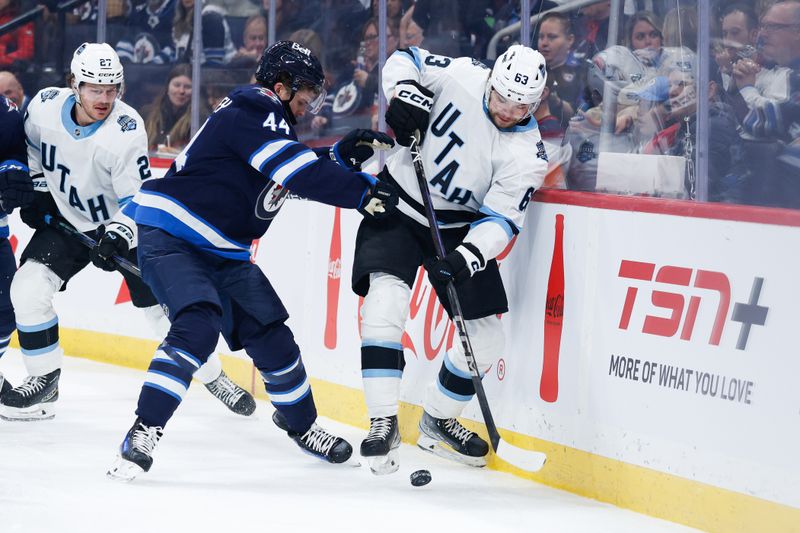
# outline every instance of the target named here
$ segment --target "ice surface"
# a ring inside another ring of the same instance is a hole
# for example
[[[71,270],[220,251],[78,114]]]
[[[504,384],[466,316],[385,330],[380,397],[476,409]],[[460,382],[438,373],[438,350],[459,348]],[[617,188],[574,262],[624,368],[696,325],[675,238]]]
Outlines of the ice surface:
[[[380,477],[371,474],[366,464],[360,468],[329,465],[304,454],[269,420],[273,408],[262,400],[251,418],[235,416],[196,383],[168,426],[156,451],[153,469],[128,485],[106,479],[105,472],[114,459],[117,447],[133,421],[136,401],[145,373],[75,358],[65,358],[57,414],[54,420],[35,422],[0,422],[0,532],[157,533],[199,531],[385,532],[438,531],[467,532],[676,532],[690,529],[493,471],[453,464],[408,445],[401,446],[401,467],[398,473]],[[25,375],[18,350],[10,350],[0,361],[0,369],[15,386]],[[345,436],[357,450],[365,431],[321,418],[323,426]],[[432,471],[432,483],[417,489],[408,482],[410,473],[422,468]]]

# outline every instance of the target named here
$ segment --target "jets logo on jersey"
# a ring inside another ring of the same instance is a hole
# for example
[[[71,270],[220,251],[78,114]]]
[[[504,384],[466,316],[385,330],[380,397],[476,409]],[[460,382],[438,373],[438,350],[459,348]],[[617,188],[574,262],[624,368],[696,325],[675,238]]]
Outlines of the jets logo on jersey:
[[[285,188],[279,185],[274,182],[270,181],[264,189],[260,192],[255,208],[255,213],[258,218],[262,220],[269,220],[273,219],[284,202],[289,191]]]
[[[54,99],[58,94],[59,91],[56,89],[51,89],[44,91],[40,94],[41,102],[45,102],[50,99]]]
[[[537,158],[541,159],[548,162],[548,158],[545,146],[543,142],[542,141],[538,141],[536,146],[537,148]]]
[[[135,130],[137,128],[137,124],[135,119],[127,115],[121,115],[117,120],[117,122],[120,126],[122,132],[131,131]]]

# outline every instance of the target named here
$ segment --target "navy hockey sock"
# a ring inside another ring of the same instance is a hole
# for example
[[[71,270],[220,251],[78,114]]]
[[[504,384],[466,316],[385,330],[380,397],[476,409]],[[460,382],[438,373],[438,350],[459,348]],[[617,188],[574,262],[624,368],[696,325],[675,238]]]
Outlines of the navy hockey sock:
[[[146,425],[164,427],[179,405],[188,389],[194,372],[202,364],[200,360],[188,352],[175,348],[164,342],[159,347],[148,369],[145,382],[140,393],[136,414],[144,420]]]

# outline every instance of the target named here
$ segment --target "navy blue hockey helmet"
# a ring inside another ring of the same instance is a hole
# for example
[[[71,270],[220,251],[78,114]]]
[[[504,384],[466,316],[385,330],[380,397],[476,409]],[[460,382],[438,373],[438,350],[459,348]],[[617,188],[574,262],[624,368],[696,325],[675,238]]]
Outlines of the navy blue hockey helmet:
[[[300,89],[306,87],[315,91],[318,95],[309,106],[309,111],[316,114],[321,107],[326,95],[323,87],[324,75],[321,64],[309,49],[293,41],[284,40],[276,42],[264,51],[257,67],[255,77],[258,82],[269,89],[273,89],[274,84],[288,76],[291,85],[292,97]]]

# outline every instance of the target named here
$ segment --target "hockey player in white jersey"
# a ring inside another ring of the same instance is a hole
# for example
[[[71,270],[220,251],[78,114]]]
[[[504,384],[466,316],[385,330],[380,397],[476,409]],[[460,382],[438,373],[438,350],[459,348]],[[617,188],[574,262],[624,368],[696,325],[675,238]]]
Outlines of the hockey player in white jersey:
[[[383,71],[383,89],[389,103],[386,119],[400,144],[408,146],[414,132],[421,133],[421,154],[447,255],[437,261],[409,149],[402,149],[391,155],[379,178],[396,186],[400,197],[397,214],[385,220],[362,220],[357,236],[352,283],[354,291],[365,298],[362,309],[362,374],[370,425],[370,432],[361,445],[361,455],[367,457],[375,474],[395,472],[399,467],[397,452],[400,441],[397,419],[400,383],[404,366],[402,336],[412,287],[419,265],[424,264],[441,302],[452,317],[445,287],[454,280],[481,376],[504,351],[504,334],[497,314],[507,312],[507,299],[495,258],[523,227],[526,207],[547,173],[547,156],[533,115],[546,83],[546,62],[539,52],[517,44],[500,57],[492,70],[472,59],[442,57],[414,47],[397,51],[388,60]],[[484,466],[488,444],[456,420],[475,392],[460,342],[445,354],[438,378],[426,391],[418,445],[425,450],[475,466]]]
[[[10,420],[38,420],[53,418],[63,355],[58,336],[58,319],[53,304],[54,293],[64,289],[67,282],[91,262],[102,270],[115,271],[114,254],[136,261],[136,225],[120,210],[138,191],[143,180],[151,176],[147,151],[147,138],[143,121],[135,110],[120,100],[123,89],[123,68],[113,48],[106,44],[84,43],[75,51],[71,64],[70,88],[44,88],[31,101],[26,113],[25,126],[30,171],[35,185],[34,202],[20,211],[23,221],[36,230],[21,257],[21,265],[11,285],[11,299],[15,309],[19,341],[28,376],[20,386],[4,393],[1,400],[0,417]],[[218,356],[195,374],[229,408],[241,414],[251,414],[256,404],[251,395],[231,381],[224,373]],[[139,277],[123,271],[134,306],[142,308],[155,330],[163,329],[164,314],[148,287]],[[86,248],[74,238],[49,225],[47,216],[62,220],[98,242],[93,250]]]

